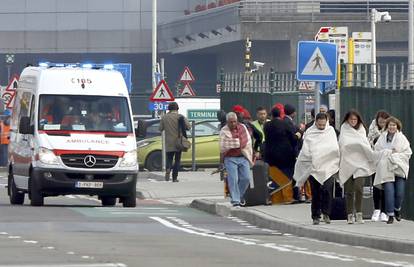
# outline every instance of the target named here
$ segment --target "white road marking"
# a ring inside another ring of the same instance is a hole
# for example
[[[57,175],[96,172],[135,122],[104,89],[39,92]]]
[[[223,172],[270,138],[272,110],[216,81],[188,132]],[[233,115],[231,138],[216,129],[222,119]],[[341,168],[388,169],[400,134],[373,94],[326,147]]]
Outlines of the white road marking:
[[[8,235],[8,233],[6,232],[0,232],[0,235]]]
[[[75,255],[75,252],[70,251],[65,254],[69,255]]]
[[[80,263],[78,264],[51,264],[31,265],[0,265],[0,267],[126,267],[128,266],[122,263],[104,263],[100,264],[98,263],[84,264]]]
[[[22,237],[20,236],[8,236],[9,239],[19,239]]]
[[[0,188],[6,188],[7,186],[7,184],[0,184]]]
[[[49,247],[42,247],[42,249],[49,250],[53,250],[56,248],[52,246],[47,246]]]
[[[225,236],[219,236],[206,233],[202,233],[189,229],[185,228],[175,225],[172,223],[159,217],[149,217],[153,220],[157,221],[167,227],[170,228],[185,232],[191,234],[218,239],[231,241],[244,244],[247,245],[252,245],[256,244],[254,242],[246,241],[240,239],[227,237]]]
[[[209,233],[199,232],[193,229],[186,228],[176,225],[169,221],[158,217],[150,217],[150,219],[157,221],[163,225],[169,228],[195,235],[217,239],[222,240],[230,241],[247,245],[253,245],[261,247],[273,249],[285,253],[292,253],[305,255],[319,257],[327,259],[340,261],[345,262],[364,261],[362,262],[379,264],[387,266],[404,267],[414,267],[414,265],[407,262],[394,262],[390,261],[380,260],[369,258],[359,258],[355,256],[350,255],[346,255],[333,252],[321,251],[311,251],[307,248],[299,247],[292,245],[283,244],[265,243],[260,240],[232,237],[227,236],[223,233],[217,233],[211,232]]]
[[[30,244],[37,244],[38,242],[39,241],[29,240],[25,240],[22,242]]]

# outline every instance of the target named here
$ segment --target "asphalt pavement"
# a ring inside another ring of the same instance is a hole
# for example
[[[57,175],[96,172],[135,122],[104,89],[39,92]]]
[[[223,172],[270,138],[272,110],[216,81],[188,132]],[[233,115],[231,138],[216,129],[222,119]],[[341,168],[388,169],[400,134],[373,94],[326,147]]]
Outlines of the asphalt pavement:
[[[233,215],[218,216],[189,207],[189,203],[193,201],[199,190],[204,192],[203,197],[210,201],[221,197],[222,183],[217,176],[211,176],[207,173],[182,175],[179,183],[164,182],[159,176],[148,177],[143,176],[139,179],[138,190],[146,190],[145,196],[153,190],[152,197],[139,200],[136,208],[122,208],[119,204],[114,207],[101,207],[100,202],[95,197],[74,195],[46,198],[44,207],[33,207],[26,204],[22,206],[13,206],[9,204],[5,188],[6,182],[4,171],[0,176],[0,266],[48,267],[52,266],[69,267],[160,266],[261,266],[269,265],[314,266],[414,266],[414,255],[393,253],[367,248],[351,246],[292,235],[286,232],[255,225]]]

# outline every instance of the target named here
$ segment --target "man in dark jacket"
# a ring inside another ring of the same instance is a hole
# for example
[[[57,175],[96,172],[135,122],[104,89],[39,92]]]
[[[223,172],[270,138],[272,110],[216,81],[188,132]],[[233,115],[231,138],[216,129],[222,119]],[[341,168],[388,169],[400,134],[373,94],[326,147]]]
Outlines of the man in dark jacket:
[[[272,111],[272,120],[266,123],[264,127],[264,132],[266,137],[265,142],[265,148],[264,150],[265,160],[269,165],[278,167],[287,176],[292,179],[293,174],[296,157],[295,147],[296,143],[296,139],[295,135],[291,130],[289,125],[284,121],[280,117],[280,113],[279,109],[275,108]]]

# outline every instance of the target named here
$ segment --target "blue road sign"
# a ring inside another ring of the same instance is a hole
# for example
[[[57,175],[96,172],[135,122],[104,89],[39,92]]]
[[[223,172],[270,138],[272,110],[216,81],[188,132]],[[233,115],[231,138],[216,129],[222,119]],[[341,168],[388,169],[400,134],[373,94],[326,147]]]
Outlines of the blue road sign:
[[[168,109],[169,102],[149,102],[148,107],[149,110],[152,111],[157,111],[161,110],[164,111]]]
[[[298,43],[297,58],[297,79],[300,81],[318,81],[322,82],[327,81],[336,81],[337,77],[337,65],[338,61],[337,46],[336,44],[327,43],[323,42],[305,41],[301,41]]]
[[[119,63],[117,64],[113,64],[115,70],[119,71],[122,75],[123,76],[129,92],[130,94],[132,90],[132,84],[131,80],[132,72],[132,64],[126,63]]]

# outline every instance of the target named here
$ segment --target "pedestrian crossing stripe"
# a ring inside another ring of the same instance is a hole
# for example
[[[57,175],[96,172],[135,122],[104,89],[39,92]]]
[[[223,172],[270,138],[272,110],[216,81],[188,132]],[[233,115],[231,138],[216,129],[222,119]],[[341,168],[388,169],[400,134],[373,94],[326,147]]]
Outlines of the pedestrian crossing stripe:
[[[174,101],[175,98],[174,97],[165,80],[161,80],[160,82],[155,89],[150,97],[150,101]]]
[[[311,57],[310,57],[301,74],[304,75],[314,75],[331,76],[332,72],[326,61],[326,60],[319,48],[320,47],[316,47]]]

